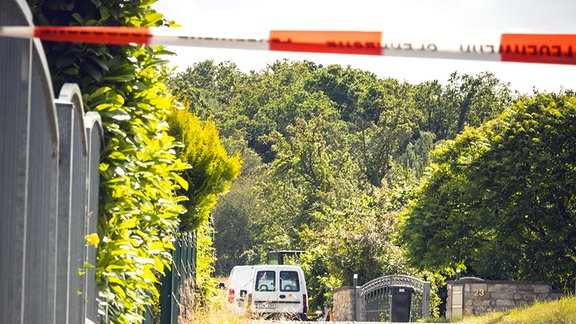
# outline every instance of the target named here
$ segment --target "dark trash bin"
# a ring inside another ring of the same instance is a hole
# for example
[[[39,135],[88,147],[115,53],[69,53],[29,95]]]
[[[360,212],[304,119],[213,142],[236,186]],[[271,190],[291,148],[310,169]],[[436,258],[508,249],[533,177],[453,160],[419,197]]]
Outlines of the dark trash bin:
[[[390,321],[393,322],[410,322],[411,300],[414,289],[410,287],[400,286],[392,286],[391,288]]]

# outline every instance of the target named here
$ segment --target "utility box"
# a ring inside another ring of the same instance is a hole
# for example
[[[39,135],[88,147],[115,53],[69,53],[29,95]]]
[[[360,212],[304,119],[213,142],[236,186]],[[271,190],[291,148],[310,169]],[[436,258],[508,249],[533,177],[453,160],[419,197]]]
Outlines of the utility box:
[[[414,290],[412,287],[400,286],[391,286],[390,289],[391,298],[390,309],[390,322],[410,322],[411,303],[412,297]]]

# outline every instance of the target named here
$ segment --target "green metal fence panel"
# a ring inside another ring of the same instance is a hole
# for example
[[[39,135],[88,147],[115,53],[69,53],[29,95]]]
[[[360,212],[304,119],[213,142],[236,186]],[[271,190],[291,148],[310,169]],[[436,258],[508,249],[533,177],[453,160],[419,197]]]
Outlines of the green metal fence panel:
[[[177,324],[179,316],[181,315],[181,307],[186,307],[185,301],[186,297],[181,295],[182,288],[187,284],[193,284],[196,279],[196,232],[188,232],[186,233],[181,233],[174,243],[175,249],[172,254],[173,260],[172,266],[170,270],[166,270],[165,276],[161,279],[160,296],[160,314],[153,315],[148,312],[145,316],[144,324],[150,324],[154,323],[154,317],[158,317],[160,324]]]

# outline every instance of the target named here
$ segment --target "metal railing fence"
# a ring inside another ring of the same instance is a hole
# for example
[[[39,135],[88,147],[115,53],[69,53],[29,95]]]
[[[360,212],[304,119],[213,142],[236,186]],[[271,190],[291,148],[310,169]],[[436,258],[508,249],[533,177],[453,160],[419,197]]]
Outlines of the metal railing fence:
[[[76,85],[65,84],[55,100],[50,75],[39,40],[0,38],[0,276],[0,323],[77,323],[97,321],[96,290],[93,271],[84,267],[84,262],[95,264],[95,248],[85,244],[84,236],[95,231],[98,211],[99,159],[103,139],[100,118],[96,112],[84,113],[79,89]],[[32,25],[32,15],[24,0],[0,0],[0,26]]]

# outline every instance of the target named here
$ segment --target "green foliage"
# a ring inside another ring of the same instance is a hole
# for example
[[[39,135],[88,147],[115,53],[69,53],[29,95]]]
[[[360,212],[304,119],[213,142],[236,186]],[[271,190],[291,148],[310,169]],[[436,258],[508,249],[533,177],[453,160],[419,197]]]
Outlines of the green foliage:
[[[328,272],[344,285],[351,285],[353,274],[358,274],[359,282],[367,282],[385,274],[406,273],[405,262],[400,248],[394,244],[393,234],[397,226],[398,219],[394,213],[384,213],[386,209],[378,205],[383,203],[373,196],[363,195],[355,195],[350,198],[339,202],[339,206],[326,206],[322,212],[315,213],[315,222],[306,227],[301,233],[303,246],[307,246],[317,249],[322,254],[318,255],[325,264]]]
[[[216,273],[223,276],[227,276],[235,265],[252,264],[256,253],[253,249],[255,236],[259,234],[254,229],[254,224],[253,216],[259,214],[257,210],[260,208],[252,189],[254,185],[248,177],[240,177],[232,186],[226,196],[220,198],[213,211],[215,226],[217,230],[214,241],[214,245],[217,252]]]
[[[180,204],[185,198],[176,195],[176,190],[188,187],[179,175],[188,166],[176,157],[176,143],[168,132],[167,115],[173,103],[163,82],[168,75],[159,56],[168,53],[161,47],[109,46],[74,43],[44,43],[55,89],[59,89],[64,82],[77,82],[82,91],[86,108],[100,113],[104,126],[106,146],[102,154],[100,167],[101,179],[98,235],[100,239],[95,267],[101,309],[107,309],[110,321],[121,323],[141,322],[144,306],[157,303],[158,293],[156,286],[158,278],[171,263],[172,243],[178,231],[179,215],[185,210]],[[157,26],[164,23],[161,15],[149,7],[155,1],[47,1],[29,0],[37,25],[140,26]],[[97,241],[92,234],[91,242]]]
[[[221,115],[225,116],[228,112],[228,106],[232,99],[240,94],[244,87],[248,77],[240,73],[236,65],[232,63],[220,63],[216,66],[213,61],[210,60],[196,63],[185,71],[170,79],[168,85],[174,94],[180,99],[188,103],[192,111],[199,113],[201,117],[206,118],[212,116],[219,121],[221,120]],[[220,131],[226,132],[223,127],[219,127]]]
[[[476,76],[458,75],[455,71],[450,77],[446,86],[442,87],[436,80],[423,83],[416,86],[414,97],[421,111],[419,124],[421,129],[435,134],[437,140],[452,139],[467,126],[477,127],[499,115],[503,109],[512,103],[512,98],[508,84],[501,83],[492,73],[484,72]]]
[[[239,180],[231,189],[231,194],[213,209],[217,233],[215,240],[219,259],[215,267],[220,275],[227,275],[232,265],[262,262],[266,251],[280,249],[303,249],[307,251],[300,261],[306,269],[312,308],[329,303],[332,289],[350,282],[353,273],[359,273],[364,282],[380,275],[400,272],[420,276],[425,275],[407,267],[403,249],[396,240],[400,220],[398,213],[413,196],[413,188],[425,172],[429,162],[428,153],[437,141],[455,136],[466,125],[476,126],[499,114],[510,100],[509,90],[490,74],[471,76],[454,74],[445,87],[435,81],[414,86],[391,79],[379,79],[373,73],[334,65],[325,67],[309,62],[277,61],[262,71],[243,74],[231,63],[217,64],[208,61],[198,63],[170,80],[174,95],[196,101],[193,107],[201,118],[211,118],[229,145],[241,148],[244,158],[255,152],[259,157],[251,168],[245,168]],[[446,270],[435,274],[425,273],[441,286]]]
[[[276,158],[268,167],[270,180],[260,185],[258,198],[268,206],[254,223],[258,235],[256,242],[266,249],[305,249],[308,253],[302,258],[309,280],[309,293],[313,297],[313,306],[322,306],[331,299],[330,294],[336,285],[351,284],[352,273],[358,273],[364,282],[382,275],[401,271],[404,263],[401,249],[393,243],[392,235],[397,223],[395,214],[385,212],[373,187],[360,181],[361,173],[349,152],[349,145],[343,123],[317,117],[308,121],[297,119],[294,125],[286,129],[286,137],[274,132],[270,137]]]
[[[482,73],[475,77],[467,75],[460,76],[455,72],[450,76],[449,83],[444,90],[440,100],[441,106],[441,111],[436,111],[445,117],[436,116],[448,121],[446,126],[442,127],[446,132],[438,134],[438,139],[450,139],[462,132],[465,126],[477,127],[486,122],[498,116],[502,109],[512,103],[508,84],[503,84],[490,73],[486,72]]]
[[[168,135],[167,124],[162,121],[168,107],[151,106],[142,96],[135,111],[126,112],[121,104],[112,103],[109,99],[95,106],[95,110],[105,114],[110,111],[117,116],[120,109],[127,118],[122,118],[116,123],[107,122],[103,125],[110,133],[107,146],[104,151],[100,167],[101,177],[101,214],[99,218],[99,235],[101,239],[97,254],[96,277],[101,298],[100,303],[109,305],[109,315],[117,322],[130,322],[139,321],[143,305],[154,303],[158,296],[154,285],[159,274],[163,272],[165,267],[170,267],[172,243],[178,229],[178,215],[185,210],[179,204],[184,198],[175,196],[175,191],[181,187],[177,184],[185,185],[177,174],[186,168],[185,164],[176,159],[174,139]],[[109,97],[116,93],[113,89],[109,89],[103,94]],[[150,100],[158,100],[154,91],[150,91]],[[144,115],[148,117],[145,122],[136,117]]]
[[[184,146],[178,151],[181,160],[191,167],[183,173],[182,177],[189,186],[180,190],[180,194],[187,197],[188,201],[183,204],[188,209],[181,217],[180,227],[181,231],[189,231],[198,228],[200,224],[207,221],[211,209],[216,203],[218,195],[227,191],[235,178],[239,175],[241,164],[240,155],[230,157],[222,145],[214,123],[208,121],[202,122],[199,117],[186,110],[174,110],[169,120],[171,127],[171,132]]]
[[[208,221],[203,221],[196,230],[197,239],[196,262],[196,292],[198,296],[195,300],[200,301],[200,306],[204,306],[207,300],[209,300],[218,293],[217,287],[218,283],[217,279],[213,277],[214,271],[214,256],[215,252],[213,244],[214,229],[212,223]]]
[[[199,117],[187,110],[181,109],[174,109],[168,119],[170,126],[170,131],[183,145],[178,151],[178,157],[190,167],[183,172],[181,181],[188,184],[188,187],[182,187],[178,192],[189,199],[182,204],[187,208],[185,212],[180,214],[180,232],[196,230],[197,239],[196,246],[196,285],[197,301],[202,305],[216,294],[217,281],[213,278],[214,268],[214,250],[213,241],[214,231],[213,224],[209,220],[210,212],[216,203],[219,195],[223,194],[229,189],[232,182],[239,174],[242,162],[239,155],[229,156],[221,142],[214,123],[207,121],[201,121]]]
[[[572,285],[576,272],[574,226],[576,215],[575,201],[576,159],[576,98],[563,95],[539,95],[519,101],[496,119],[478,128],[468,128],[453,141],[447,141],[434,150],[430,172],[416,196],[416,201],[408,211],[403,236],[410,252],[412,264],[421,268],[438,268],[465,266],[469,272],[487,278],[549,280],[559,285]]]
[[[321,210],[323,206],[340,197],[348,190],[353,190],[358,184],[351,171],[354,166],[350,159],[350,155],[344,151],[345,138],[338,136],[343,134],[341,123],[328,121],[320,117],[316,117],[308,121],[301,119],[297,119],[294,125],[286,128],[287,137],[275,132],[266,138],[271,142],[277,159],[267,166],[268,178],[256,188],[259,200],[265,202],[267,208],[262,211],[255,223],[255,227],[259,234],[259,239],[266,249],[283,249],[296,248],[300,242],[299,232],[314,219],[314,213]]]
[[[233,64],[220,64],[216,66],[210,61],[195,64],[193,68],[189,68],[186,72],[180,73],[170,80],[170,84],[176,96],[180,98],[186,98],[192,101],[197,97],[202,104],[192,106],[202,118],[209,117],[213,119],[223,137],[236,136],[242,136],[255,151],[262,157],[265,162],[270,162],[273,158],[269,143],[262,137],[274,131],[284,133],[286,127],[292,123],[296,118],[308,119],[314,116],[325,115],[336,115],[335,111],[331,109],[329,99],[320,93],[314,93],[305,90],[305,81],[310,77],[310,70],[314,68],[311,63],[292,64],[277,62],[269,66],[261,75],[257,74],[244,75],[240,73]]]
[[[241,175],[232,185],[228,193],[219,199],[212,212],[214,219],[214,226],[217,230],[214,240],[214,247],[218,253],[215,268],[217,274],[228,275],[234,265],[250,264],[254,263],[256,255],[254,240],[258,232],[254,229],[255,217],[260,214],[259,210],[266,207],[260,204],[253,189],[262,181],[261,160],[254,151],[246,147],[246,143],[228,140],[223,143],[228,147],[233,146],[235,150],[241,152],[243,160]]]

